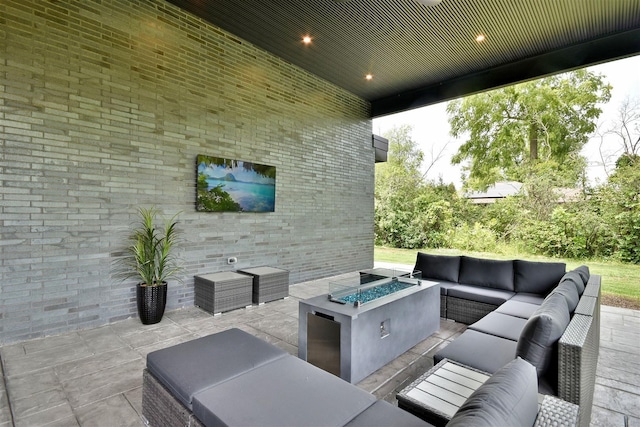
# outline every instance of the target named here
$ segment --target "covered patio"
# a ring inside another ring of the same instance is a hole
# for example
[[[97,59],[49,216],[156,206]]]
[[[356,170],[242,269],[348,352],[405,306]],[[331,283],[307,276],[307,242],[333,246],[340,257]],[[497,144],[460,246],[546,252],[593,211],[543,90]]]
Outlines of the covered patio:
[[[587,8],[572,0],[495,2],[446,1],[431,7],[415,1],[255,1],[124,0],[80,1],[7,0],[0,2],[0,226],[0,347],[4,382],[0,397],[0,425],[140,425],[141,376],[147,352],[236,326],[296,354],[298,300],[327,292],[328,278],[373,267],[373,209],[375,148],[372,144],[372,118],[550,74],[633,55],[640,53],[640,4],[635,0],[592,1]],[[155,205],[169,216],[182,211],[184,280],[169,287],[166,317],[160,324],[143,328],[136,316],[136,283],[117,281],[112,268],[139,207]],[[638,312],[604,307],[593,425],[639,425]],[[222,156],[276,167],[277,185],[274,213],[200,213],[195,209],[196,177],[194,164],[198,155]],[[287,269],[292,282],[291,298],[214,317],[194,307],[194,275],[267,265]],[[433,352],[462,332],[460,324],[442,322],[440,331],[360,383],[360,387],[392,402],[397,390],[431,366]]]
[[[0,349],[4,370],[5,386],[0,407],[0,425],[31,426],[37,425],[84,426],[141,426],[142,372],[149,352],[234,327],[242,329],[297,356],[298,304],[300,300],[328,292],[331,278],[304,282],[290,286],[289,298],[213,316],[195,306],[168,312],[160,324],[141,328],[138,319],[133,318],[101,327],[73,332],[5,346]],[[602,306],[601,319],[601,340],[591,425],[626,427],[640,424],[640,416],[640,311]],[[442,320],[439,331],[356,385],[382,399],[395,403],[395,394],[432,366],[434,353],[466,329],[463,324]]]

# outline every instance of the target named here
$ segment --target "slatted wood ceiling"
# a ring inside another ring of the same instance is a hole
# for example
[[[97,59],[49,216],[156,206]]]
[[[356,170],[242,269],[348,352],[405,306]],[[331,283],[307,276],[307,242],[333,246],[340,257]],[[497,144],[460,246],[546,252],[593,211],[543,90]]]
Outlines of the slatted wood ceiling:
[[[503,65],[617,34],[640,34],[640,0],[443,0],[438,6],[428,7],[411,0],[351,0],[344,2],[327,0],[168,0],[173,3],[234,34],[362,97],[371,101],[427,87]],[[488,39],[480,45],[474,41],[475,35],[484,33]],[[313,38],[312,45],[304,46],[300,39],[307,34]],[[368,72],[374,75],[373,81],[367,81],[364,77]],[[640,45],[630,50],[640,51]],[[623,54],[630,54],[627,47]]]

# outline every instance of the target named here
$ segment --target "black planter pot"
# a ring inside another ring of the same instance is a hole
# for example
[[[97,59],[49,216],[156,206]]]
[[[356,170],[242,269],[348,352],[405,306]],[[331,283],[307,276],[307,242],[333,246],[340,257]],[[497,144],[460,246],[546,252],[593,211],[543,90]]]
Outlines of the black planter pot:
[[[156,286],[150,286],[139,284],[137,286],[137,300],[138,314],[142,324],[146,325],[159,323],[163,316],[165,310],[167,291],[167,282]]]

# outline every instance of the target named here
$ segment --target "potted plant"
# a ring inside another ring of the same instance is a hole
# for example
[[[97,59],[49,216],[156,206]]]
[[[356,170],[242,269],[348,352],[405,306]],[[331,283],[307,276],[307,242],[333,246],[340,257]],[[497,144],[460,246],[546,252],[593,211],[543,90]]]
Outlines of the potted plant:
[[[129,235],[129,242],[124,255],[120,260],[121,266],[120,272],[123,279],[132,278],[138,279],[137,290],[137,305],[139,317],[143,324],[154,324],[160,322],[165,310],[167,291],[167,281],[177,276],[182,269],[179,261],[175,254],[176,246],[178,241],[177,222],[178,213],[164,222],[164,228],[156,226],[156,219],[159,213],[155,207],[138,209],[139,219]]]

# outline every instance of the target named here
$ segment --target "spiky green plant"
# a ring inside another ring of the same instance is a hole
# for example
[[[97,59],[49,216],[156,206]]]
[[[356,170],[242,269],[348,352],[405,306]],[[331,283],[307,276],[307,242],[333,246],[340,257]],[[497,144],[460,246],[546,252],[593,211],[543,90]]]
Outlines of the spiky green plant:
[[[129,236],[130,241],[125,255],[121,260],[120,276],[124,279],[137,277],[143,285],[155,286],[163,283],[174,277],[183,269],[175,253],[176,246],[178,242],[177,221],[178,213],[164,221],[164,228],[160,229],[155,224],[159,211],[153,207],[148,208],[138,208],[139,220]]]

